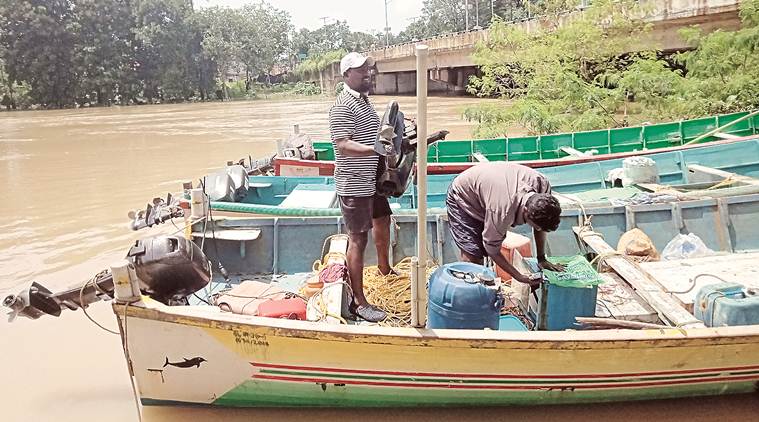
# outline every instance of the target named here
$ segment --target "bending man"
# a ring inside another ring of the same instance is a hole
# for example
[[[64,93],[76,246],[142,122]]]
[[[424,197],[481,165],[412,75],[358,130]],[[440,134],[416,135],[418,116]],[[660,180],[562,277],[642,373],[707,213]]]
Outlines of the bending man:
[[[516,164],[504,162],[481,163],[468,169],[455,178],[449,189],[446,201],[450,228],[454,240],[461,252],[461,260],[475,263],[482,264],[485,256],[489,257],[516,280],[534,286],[537,282],[522,274],[511,265],[501,254],[501,245],[509,229],[518,225],[527,224],[532,227],[534,236],[539,266],[543,269],[562,271],[563,266],[549,262],[545,255],[546,233],[556,230],[559,226],[561,210],[559,203],[552,195],[549,181],[540,173],[530,168]]]

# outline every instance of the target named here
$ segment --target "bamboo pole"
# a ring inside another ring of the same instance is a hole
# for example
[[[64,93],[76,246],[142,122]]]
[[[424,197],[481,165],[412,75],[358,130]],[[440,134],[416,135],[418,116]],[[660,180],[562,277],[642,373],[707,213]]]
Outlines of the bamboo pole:
[[[427,137],[427,68],[428,46],[421,44],[416,46],[417,94],[417,139],[421,140],[417,144],[417,174],[418,200],[417,213],[418,217],[417,228],[417,265],[416,276],[412,281],[412,325],[416,327],[422,327],[426,324],[427,302],[427,282],[426,278],[427,254],[426,220],[427,216],[427,145],[426,141]]]
[[[694,144],[699,142],[704,139],[717,133],[735,124],[751,118],[759,114],[759,110],[750,113],[742,117],[710,131],[697,137],[690,141],[684,144],[684,146]]]

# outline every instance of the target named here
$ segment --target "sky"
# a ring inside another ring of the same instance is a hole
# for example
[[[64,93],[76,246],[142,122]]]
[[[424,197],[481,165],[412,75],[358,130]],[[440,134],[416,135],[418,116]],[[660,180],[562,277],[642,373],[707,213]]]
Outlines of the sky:
[[[266,0],[275,8],[286,11],[290,14],[292,23],[296,29],[305,27],[311,30],[321,27],[325,22],[330,23],[336,20],[346,20],[353,31],[359,31],[375,33],[382,32],[385,25],[385,17],[384,0]],[[404,29],[417,17],[421,15],[423,0],[388,0],[388,21],[392,33],[397,33]],[[254,0],[195,0],[196,7],[204,7],[223,6],[236,8],[249,3],[258,3]]]

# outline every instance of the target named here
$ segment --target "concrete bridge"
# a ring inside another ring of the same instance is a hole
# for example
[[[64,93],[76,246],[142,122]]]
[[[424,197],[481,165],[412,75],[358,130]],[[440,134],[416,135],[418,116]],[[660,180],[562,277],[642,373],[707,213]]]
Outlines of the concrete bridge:
[[[477,74],[477,68],[473,60],[472,55],[478,42],[487,40],[489,35],[488,29],[446,35],[414,42],[396,45],[366,52],[377,60],[377,74],[374,81],[374,94],[414,94],[416,89],[415,48],[416,44],[425,44],[429,46],[429,78],[428,87],[431,92],[464,92],[469,76]],[[680,28],[697,25],[706,33],[719,29],[734,30],[740,28],[739,9],[739,0],[666,0],[653,2],[651,13],[647,19],[652,25],[652,31],[637,45],[631,45],[629,51],[637,51],[645,49],[656,49],[668,52],[683,50],[688,48],[678,34]],[[339,70],[339,64],[335,63],[332,67],[325,70],[321,76],[327,86],[333,87],[342,80]],[[539,18],[512,24],[531,32],[555,23]],[[561,19],[571,19],[578,11]]]

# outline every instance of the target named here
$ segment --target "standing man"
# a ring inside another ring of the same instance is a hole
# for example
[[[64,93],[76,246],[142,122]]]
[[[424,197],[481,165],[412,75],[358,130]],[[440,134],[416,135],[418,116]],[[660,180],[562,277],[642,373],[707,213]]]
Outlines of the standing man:
[[[538,261],[540,268],[555,271],[563,271],[563,265],[550,263],[545,256],[546,233],[556,230],[559,226],[561,210],[560,204],[552,195],[549,181],[540,173],[526,166],[505,162],[491,162],[476,165],[464,171],[454,179],[448,191],[446,202],[450,229],[454,240],[460,250],[463,261],[482,264],[485,256],[489,256],[495,264],[502,268],[517,281],[536,287],[540,281],[533,280],[517,271],[501,254],[501,245],[509,229],[518,225],[527,224],[532,227],[535,241]]]
[[[391,212],[387,198],[376,194],[376,180],[379,157],[374,150],[374,143],[380,127],[380,118],[367,97],[371,87],[371,72],[375,63],[373,59],[352,51],[341,59],[340,68],[344,81],[344,87],[330,110],[329,117],[331,136],[335,154],[335,164],[334,179],[346,230],[349,235],[349,244],[347,254],[348,273],[353,293],[353,302],[350,309],[353,314],[371,322],[378,322],[386,318],[386,312],[368,303],[363,290],[364,253],[368,240],[368,233],[371,229],[377,252],[379,270],[383,274],[390,274],[389,256],[390,220]]]

